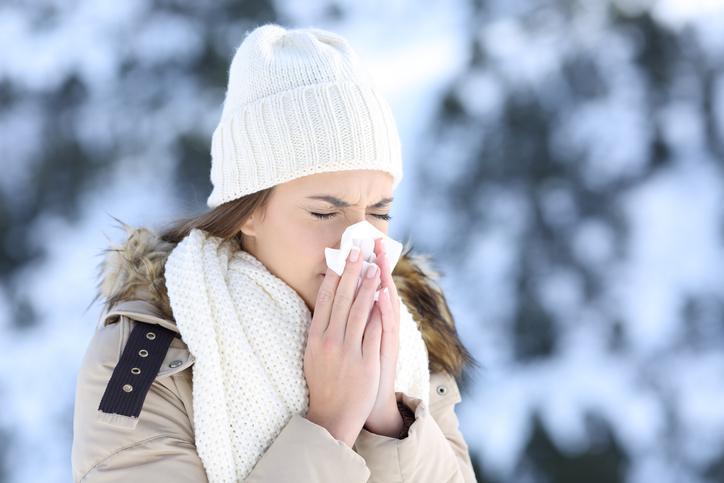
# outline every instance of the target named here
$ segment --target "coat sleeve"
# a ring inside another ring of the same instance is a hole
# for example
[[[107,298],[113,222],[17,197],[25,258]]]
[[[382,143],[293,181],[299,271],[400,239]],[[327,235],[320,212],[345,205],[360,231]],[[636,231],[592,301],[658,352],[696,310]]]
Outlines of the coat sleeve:
[[[453,407],[462,400],[454,378],[447,373],[439,372],[431,375],[431,391],[429,408],[421,399],[401,393],[402,401],[415,412],[415,421],[411,424],[406,439],[398,439],[370,432],[363,428],[355,443],[355,450],[364,457],[371,472],[369,483],[395,482],[436,483],[477,483],[467,445],[459,429],[459,422]]]
[[[370,475],[370,471],[364,459],[356,452],[344,443],[336,439],[323,427],[312,422],[299,414],[294,414],[290,420],[244,481],[248,483],[265,483],[291,481],[303,483],[314,482],[326,483],[339,482],[342,475],[345,482],[356,483],[366,483]]]
[[[73,427],[72,460],[73,482],[110,483],[130,481],[173,481],[177,483],[207,483],[208,479],[194,442],[193,428],[189,415],[191,370],[187,369],[176,374],[157,379],[152,383],[144,401],[141,413],[133,425],[108,423],[106,417],[99,418],[97,410],[101,398],[122,350],[123,333],[128,333],[133,322],[121,317],[121,321],[97,329],[88,347],[77,376]],[[294,414],[246,478],[245,482],[268,483],[286,481],[331,483],[338,482],[341,474],[351,483],[365,483],[371,475],[364,459],[346,444],[336,439],[323,427],[298,414]]]
[[[135,418],[115,414],[109,415],[99,411],[99,404],[135,321],[122,317],[119,321],[97,328],[87,348],[76,377],[71,458],[73,482],[106,483],[126,481],[152,481],[207,482],[205,471],[195,449],[192,426],[186,410],[186,401],[179,396],[179,388],[186,384],[190,371],[184,371],[155,379],[148,390],[139,417]]]

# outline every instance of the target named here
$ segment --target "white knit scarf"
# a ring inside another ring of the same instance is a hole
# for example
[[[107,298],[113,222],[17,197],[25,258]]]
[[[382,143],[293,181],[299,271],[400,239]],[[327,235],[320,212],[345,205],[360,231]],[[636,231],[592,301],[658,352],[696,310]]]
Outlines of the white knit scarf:
[[[188,236],[181,240],[168,256],[165,268],[166,283],[173,314],[182,338],[195,358],[192,376],[192,398],[197,450],[211,483],[243,481],[295,412],[305,414],[308,408],[308,389],[302,368],[308,329],[312,315],[300,295],[282,280],[274,275],[253,255],[200,229],[192,229]],[[394,390],[422,399],[428,405],[429,391],[428,352],[416,323],[407,307],[401,300],[399,353]]]

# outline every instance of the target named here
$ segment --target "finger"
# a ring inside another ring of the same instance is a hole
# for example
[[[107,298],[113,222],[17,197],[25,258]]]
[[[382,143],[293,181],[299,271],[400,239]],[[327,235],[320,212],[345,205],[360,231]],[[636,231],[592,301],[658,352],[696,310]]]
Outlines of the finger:
[[[312,319],[309,330],[309,336],[320,336],[327,328],[331,314],[333,301],[340,278],[331,268],[327,267],[326,273],[318,291],[316,298]]]
[[[373,305],[369,321],[366,325],[364,336],[362,354],[364,359],[370,362],[375,362],[379,363],[379,359],[382,328],[381,315],[376,303]]]
[[[386,255],[382,241],[382,237],[375,240],[375,260],[381,270],[382,274],[382,280],[383,284],[390,281],[391,277],[389,263],[389,261]]]
[[[392,270],[390,266],[389,259],[385,253],[384,246],[382,242],[382,238],[375,239],[375,246],[376,262],[380,266],[381,272],[381,287],[387,287],[390,293],[390,299],[393,307],[397,308],[399,311],[399,298],[392,274]]]
[[[354,295],[362,264],[362,259],[359,247],[354,246],[350,251],[332,303],[332,309],[328,326],[324,337],[333,337],[341,342],[343,340],[346,326],[351,306],[354,300]],[[357,260],[352,260],[356,251]]]
[[[345,334],[345,344],[360,351],[362,350],[362,338],[366,324],[370,317],[370,312],[374,303],[374,294],[380,283],[379,268],[376,264],[369,264],[357,296],[351,308]]]
[[[396,319],[393,312],[390,297],[389,289],[385,287],[380,292],[378,299],[379,308],[382,316],[383,328],[385,332],[395,331],[398,329]]]
[[[389,290],[383,289],[380,293],[378,300],[379,309],[381,314],[382,328],[383,332],[382,339],[382,354],[387,357],[392,356],[398,348],[399,332],[399,324],[393,311],[389,296]]]

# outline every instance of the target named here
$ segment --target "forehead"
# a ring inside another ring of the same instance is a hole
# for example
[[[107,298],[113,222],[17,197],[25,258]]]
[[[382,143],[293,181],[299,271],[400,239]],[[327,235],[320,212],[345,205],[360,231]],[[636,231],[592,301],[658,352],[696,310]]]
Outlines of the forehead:
[[[283,195],[299,197],[304,197],[320,195],[330,195],[354,203],[361,198],[377,198],[387,196],[392,196],[392,190],[393,178],[389,173],[378,170],[347,170],[313,174],[288,181],[277,186],[278,191]]]

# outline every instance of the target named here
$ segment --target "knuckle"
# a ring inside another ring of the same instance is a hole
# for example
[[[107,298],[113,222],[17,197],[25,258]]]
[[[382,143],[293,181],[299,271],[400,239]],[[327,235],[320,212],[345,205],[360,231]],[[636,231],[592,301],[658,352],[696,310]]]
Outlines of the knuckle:
[[[318,328],[315,330],[313,329],[314,325],[313,323],[308,330],[307,339],[307,346],[313,345],[317,343],[321,337],[323,328]]]
[[[352,306],[349,313],[348,322],[356,322],[360,320],[362,318],[363,314],[363,307],[358,303],[356,303],[356,304]]]
[[[336,353],[339,349],[340,344],[335,338],[331,337],[324,337],[319,345],[319,349],[324,353],[328,354],[332,354]]]
[[[339,302],[345,303],[350,303],[353,299],[352,295],[345,291],[340,291],[342,292],[337,293],[336,298]]]
[[[361,269],[362,263],[361,258],[354,262],[352,262],[348,260],[346,267],[349,271],[358,271]]]
[[[327,303],[332,301],[334,297],[334,292],[329,288],[325,287],[321,287],[319,290],[318,294],[317,299],[319,303]]]

